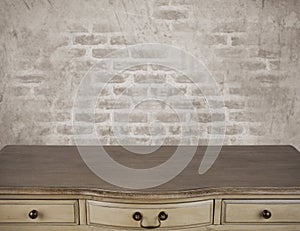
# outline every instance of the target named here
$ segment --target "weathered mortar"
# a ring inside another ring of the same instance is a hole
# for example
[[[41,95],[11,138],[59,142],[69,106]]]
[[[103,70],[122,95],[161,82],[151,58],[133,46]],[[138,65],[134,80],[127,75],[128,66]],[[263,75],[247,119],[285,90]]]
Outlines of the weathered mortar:
[[[3,0],[0,3],[0,90],[1,126],[0,147],[9,144],[74,144],[74,133],[71,122],[71,111],[75,94],[81,80],[92,65],[109,53],[129,45],[140,43],[163,43],[172,45],[188,52],[203,61],[217,81],[224,95],[227,126],[225,144],[293,144],[300,148],[300,96],[299,92],[300,80],[300,1],[294,0],[232,0],[228,1],[216,0],[170,0],[130,1],[90,0],[86,1],[32,0],[15,1]],[[121,135],[122,143],[133,144],[149,144],[149,136],[155,136],[151,144],[160,143],[163,138],[166,144],[176,144],[180,138],[182,122],[186,125],[183,144],[205,144],[211,131],[211,121],[207,105],[201,92],[183,75],[175,71],[149,65],[141,66],[128,70],[122,70],[122,62],[112,68],[121,70],[120,74],[106,85],[97,104],[96,119],[96,127],[100,140],[106,144],[117,144],[113,129]],[[128,106],[128,102],[115,102],[115,98],[121,94],[136,98],[145,95],[150,97],[180,95],[188,96],[196,110],[197,118],[193,117],[183,101],[184,97],[174,99],[179,112],[178,116],[166,103],[152,101],[137,104],[129,119],[131,125],[128,127],[122,113]],[[84,125],[93,121],[84,113],[76,116],[82,123],[81,132],[88,134],[92,131]],[[137,51],[131,54],[124,53],[122,59],[130,56],[139,59],[145,56]],[[195,134],[195,123],[200,126],[199,138]],[[97,79],[95,85],[101,85],[101,79]],[[156,56],[163,56],[163,51]],[[165,87],[169,84],[176,87]],[[136,84],[129,89],[131,83]],[[221,121],[223,115],[218,115]]]

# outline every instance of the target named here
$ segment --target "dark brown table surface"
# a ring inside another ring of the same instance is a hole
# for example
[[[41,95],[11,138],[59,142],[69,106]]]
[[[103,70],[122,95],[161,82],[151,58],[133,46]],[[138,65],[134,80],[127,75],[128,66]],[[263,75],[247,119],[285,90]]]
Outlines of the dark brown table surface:
[[[215,188],[253,188],[257,189],[262,188],[300,188],[300,153],[293,146],[223,146],[218,158],[210,170],[203,175],[198,175],[198,169],[206,147],[204,146],[199,146],[193,159],[181,174],[172,180],[158,187],[141,190],[148,192],[169,192]],[[0,190],[10,188],[16,189],[21,188],[52,188],[56,189],[67,188],[77,189],[84,188],[91,188],[101,190],[122,191],[123,189],[108,183],[98,177],[85,165],[78,152],[76,146],[6,146],[0,152]],[[172,155],[176,148],[173,146],[164,146],[160,148],[152,154],[146,155],[140,155],[131,153],[119,146],[104,147],[112,158],[124,165],[134,168],[149,168],[165,161]]]

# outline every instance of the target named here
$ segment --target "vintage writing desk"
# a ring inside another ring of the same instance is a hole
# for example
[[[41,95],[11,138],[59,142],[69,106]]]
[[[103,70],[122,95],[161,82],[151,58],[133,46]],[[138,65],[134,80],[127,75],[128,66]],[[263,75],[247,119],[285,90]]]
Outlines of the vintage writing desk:
[[[199,146],[194,158],[183,172],[174,179],[156,188],[140,190],[132,190],[119,188],[104,181],[91,172],[82,160],[75,146],[7,146],[0,151],[0,230],[13,231],[92,230],[142,230],[150,228],[160,230],[190,230],[194,231],[209,230],[239,231],[246,230],[300,231],[300,153],[291,146],[224,146],[217,160],[210,170],[204,175],[198,175],[198,168],[206,147]],[[157,165],[169,159],[176,147],[162,147],[149,156],[130,153],[121,147],[113,146],[105,148],[115,160],[124,165],[135,168],[147,168]]]

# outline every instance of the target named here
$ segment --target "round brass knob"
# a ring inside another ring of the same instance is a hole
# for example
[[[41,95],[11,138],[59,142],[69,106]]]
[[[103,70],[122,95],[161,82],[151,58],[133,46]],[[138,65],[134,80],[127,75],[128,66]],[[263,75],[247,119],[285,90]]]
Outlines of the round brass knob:
[[[34,219],[36,219],[38,216],[38,211],[37,210],[34,210],[30,211],[28,215],[29,215],[29,218]]]
[[[263,210],[262,215],[265,219],[267,219],[271,218],[272,214],[269,210]]]
[[[135,221],[139,221],[143,219],[141,218],[143,217],[141,213],[140,212],[136,212],[133,214],[133,218]]]
[[[167,214],[163,211],[161,211],[158,216],[159,220],[163,221],[167,220],[168,216],[168,214]]]

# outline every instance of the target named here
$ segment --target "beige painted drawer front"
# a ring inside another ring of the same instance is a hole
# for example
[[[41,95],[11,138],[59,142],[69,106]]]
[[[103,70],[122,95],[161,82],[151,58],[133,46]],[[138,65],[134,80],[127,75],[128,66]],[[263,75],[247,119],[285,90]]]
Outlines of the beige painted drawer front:
[[[0,200],[0,224],[17,223],[24,223],[28,224],[35,223],[56,223],[77,224],[78,218],[78,205],[76,200]]]
[[[223,214],[222,221],[224,223],[286,223],[300,223],[300,200],[275,200],[224,200],[223,203],[222,216]]]
[[[140,227],[149,228],[163,227],[172,228],[187,227],[201,225],[207,225],[212,223],[213,211],[213,200],[208,200],[204,201],[192,202],[185,203],[163,204],[152,205],[150,204],[132,204],[110,203],[91,201],[87,201],[88,223],[102,225],[127,228],[136,228]],[[137,218],[141,218],[136,220],[132,217],[137,212],[142,216]],[[160,212],[164,212],[163,217],[159,216]]]

